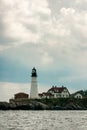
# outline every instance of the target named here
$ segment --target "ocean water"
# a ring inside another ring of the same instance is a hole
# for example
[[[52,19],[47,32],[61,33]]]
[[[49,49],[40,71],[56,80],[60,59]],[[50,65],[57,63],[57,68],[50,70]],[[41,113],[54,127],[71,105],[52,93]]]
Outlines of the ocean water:
[[[0,111],[0,130],[87,130],[87,111]]]

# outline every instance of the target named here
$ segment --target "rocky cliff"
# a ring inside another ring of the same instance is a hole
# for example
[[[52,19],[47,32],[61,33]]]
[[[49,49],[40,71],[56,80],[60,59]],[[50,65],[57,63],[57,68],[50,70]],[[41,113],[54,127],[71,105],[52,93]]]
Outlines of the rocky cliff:
[[[28,99],[23,99],[21,100],[12,100],[8,103],[9,102],[0,102],[0,110],[87,110],[87,99],[32,99],[34,100]]]

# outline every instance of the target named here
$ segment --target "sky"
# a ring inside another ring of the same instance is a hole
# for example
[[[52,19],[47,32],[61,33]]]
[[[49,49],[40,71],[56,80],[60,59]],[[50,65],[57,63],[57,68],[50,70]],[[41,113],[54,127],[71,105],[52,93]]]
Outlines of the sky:
[[[31,71],[33,67],[36,67],[38,76],[38,86],[39,92],[47,91],[52,85],[61,87],[62,85],[68,88],[70,93],[74,92],[78,90],[87,90],[87,0],[42,0],[44,1],[38,0],[0,0],[0,101],[6,101],[13,97],[15,93],[22,92],[30,93],[31,77]]]

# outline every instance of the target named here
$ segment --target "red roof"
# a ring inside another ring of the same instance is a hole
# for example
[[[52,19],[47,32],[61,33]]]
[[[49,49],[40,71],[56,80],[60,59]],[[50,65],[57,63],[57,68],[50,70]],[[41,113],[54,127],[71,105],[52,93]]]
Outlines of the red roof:
[[[64,91],[64,89],[65,89],[67,88],[62,86],[62,87],[53,86],[52,88],[48,90],[48,92],[52,91],[55,92],[59,92],[60,93]]]
[[[19,93],[18,93],[14,95],[15,100],[16,99],[23,98],[28,98],[29,95],[25,93],[21,93],[23,92]]]
[[[28,94],[21,92],[16,94],[15,95],[15,96],[20,95],[28,95]]]

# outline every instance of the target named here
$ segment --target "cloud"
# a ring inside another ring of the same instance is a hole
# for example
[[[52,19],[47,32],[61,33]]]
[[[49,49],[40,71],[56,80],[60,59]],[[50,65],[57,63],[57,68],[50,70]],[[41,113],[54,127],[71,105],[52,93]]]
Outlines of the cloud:
[[[76,62],[77,63],[79,62],[79,64],[82,63],[78,61],[81,61],[84,59],[85,56],[85,59],[87,54],[86,52],[87,48],[87,42],[86,44],[87,38],[86,34],[87,32],[87,12],[85,11],[83,11],[79,12],[74,9],[70,8],[61,8],[60,12],[61,12],[63,16],[62,21],[63,24],[66,24],[64,25],[68,27],[66,28],[70,30],[70,36],[66,39],[65,43],[67,47],[68,48],[66,48],[68,52],[70,50],[71,52],[68,53],[72,54],[70,56],[73,62],[74,58],[73,60],[74,57],[73,57],[75,54],[78,59]],[[84,60],[84,64],[86,64],[87,66],[87,62]],[[74,49],[74,51],[72,52],[71,48],[72,49]],[[70,40],[71,38],[71,42]],[[83,54],[82,56],[82,52]],[[84,55],[84,56],[83,58],[83,55]]]
[[[86,56],[87,58],[87,13],[86,0],[71,0],[73,1],[68,0],[64,0],[60,1],[56,0],[44,0],[45,1],[37,0],[12,0],[14,1],[10,0],[9,1],[5,0],[1,0],[0,7],[0,53],[2,57],[4,60],[9,59],[10,62],[12,62],[17,65],[21,65],[25,67],[26,68],[36,65],[39,69],[44,70],[47,72],[50,70],[52,72],[61,70],[61,74],[63,70],[67,68],[71,69],[71,73],[72,73],[73,70],[75,74],[79,76],[80,74],[83,78],[86,75],[87,65]],[[73,76],[71,75],[71,79]],[[6,66],[6,64],[3,65]]]
[[[39,31],[43,28],[41,27],[45,22],[49,22],[46,20],[48,20],[50,13],[50,11],[47,4],[47,1],[45,0],[42,2],[39,1],[41,0],[37,0],[37,2],[34,0],[32,2],[27,0],[17,1],[18,0],[14,1],[10,1],[8,2],[6,0],[2,1],[1,2],[1,7],[2,7],[0,11],[1,11],[1,17],[2,15],[1,19],[4,27],[4,35],[6,35],[10,40],[10,38],[16,41],[18,45],[20,42],[21,44],[24,43],[29,42],[38,43],[38,39],[39,41],[41,37],[41,32]]]
[[[43,52],[42,61],[42,66],[43,64],[45,65],[49,65],[54,62],[53,61],[53,60],[51,56],[49,56],[49,55],[46,51],[44,54]]]
[[[71,15],[75,13],[75,9],[71,8],[61,8],[60,12],[64,14],[65,15]]]
[[[45,49],[47,46],[47,45],[51,47],[55,46],[55,44],[61,49],[60,51],[66,46],[67,51],[69,49],[67,48],[72,48],[72,43],[75,48],[80,46],[84,40],[84,44],[85,43],[87,39],[86,35],[87,31],[87,12],[79,10],[73,7],[64,7],[64,6],[63,4],[62,6],[60,1],[59,6],[61,5],[60,9],[58,10],[53,9],[55,8],[49,8],[52,1],[48,3],[47,0],[45,0],[42,2],[40,2],[40,0],[35,1],[35,0],[31,1],[33,2],[27,0],[17,1],[10,1],[8,2],[5,0],[1,2],[1,11],[2,21],[4,28],[3,30],[4,36],[8,37],[8,39],[14,39],[12,40],[16,42],[10,42],[13,43],[14,46],[28,43],[28,44],[37,43],[40,47],[42,43]],[[52,16],[53,11],[56,11],[54,12],[58,14],[57,15],[56,17]],[[55,5],[57,1],[55,1],[54,6],[57,6]],[[4,47],[5,49],[9,47]],[[66,3],[64,2],[62,3],[64,4]]]
[[[81,4],[85,2],[87,2],[87,0],[76,0],[77,5],[78,4]]]

